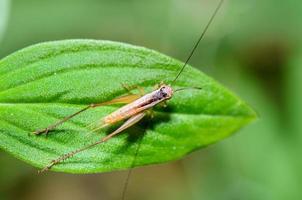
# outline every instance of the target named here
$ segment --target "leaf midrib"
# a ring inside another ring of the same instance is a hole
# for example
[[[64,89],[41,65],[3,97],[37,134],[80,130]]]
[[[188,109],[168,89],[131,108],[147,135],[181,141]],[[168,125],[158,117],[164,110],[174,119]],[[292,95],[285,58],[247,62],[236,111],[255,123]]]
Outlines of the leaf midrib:
[[[177,115],[198,116],[210,117],[214,117],[233,118],[245,118],[245,119],[249,118],[253,119],[255,117],[252,115],[233,115],[217,114],[213,114],[195,113],[181,112],[174,110],[172,111],[174,112],[168,112],[157,110],[154,111],[154,112],[159,114],[172,115],[170,114]],[[6,106],[25,105],[36,105],[34,104],[41,105],[48,105],[67,106],[72,106],[77,107],[88,105],[90,104],[85,104],[67,103],[57,103],[59,102],[51,103],[53,102],[46,103],[36,102],[18,103],[6,103],[8,102],[2,103],[0,101],[0,107],[2,106]],[[121,107],[121,104],[117,105],[107,105],[102,107],[119,108]]]

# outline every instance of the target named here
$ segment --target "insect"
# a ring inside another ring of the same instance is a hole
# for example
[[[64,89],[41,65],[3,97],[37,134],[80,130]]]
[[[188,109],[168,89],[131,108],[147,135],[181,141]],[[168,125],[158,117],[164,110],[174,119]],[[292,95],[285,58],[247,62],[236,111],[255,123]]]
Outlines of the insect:
[[[200,36],[190,53],[186,61],[175,77],[171,84],[162,83],[153,91],[144,95],[142,89],[140,95],[131,94],[119,97],[106,102],[95,104],[91,104],[79,111],[68,116],[44,129],[35,131],[34,134],[39,135],[44,133],[46,134],[60,125],[83,112],[89,109],[95,108],[101,106],[109,105],[118,103],[126,104],[115,111],[102,118],[99,126],[93,130],[97,130],[118,123],[116,122],[125,121],[121,126],[114,131],[108,135],[102,138],[98,141],[89,145],[75,150],[65,154],[50,162],[47,166],[43,168],[40,172],[44,172],[50,169],[54,166],[71,157],[81,152],[107,141],[114,136],[118,134],[137,123],[144,117],[145,117],[148,111],[155,106],[161,103],[163,103],[171,99],[176,92],[188,89],[201,89],[200,87],[196,87],[173,89],[172,86],[184,70],[197,47],[204,36],[222,4],[224,0],[220,0],[218,5],[212,15],[209,21]]]

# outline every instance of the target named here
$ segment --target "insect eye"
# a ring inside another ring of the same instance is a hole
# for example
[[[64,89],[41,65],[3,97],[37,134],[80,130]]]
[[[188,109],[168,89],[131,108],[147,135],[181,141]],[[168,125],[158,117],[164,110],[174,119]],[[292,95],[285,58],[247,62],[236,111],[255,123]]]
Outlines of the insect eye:
[[[167,93],[163,93],[163,97],[166,97],[167,95]]]

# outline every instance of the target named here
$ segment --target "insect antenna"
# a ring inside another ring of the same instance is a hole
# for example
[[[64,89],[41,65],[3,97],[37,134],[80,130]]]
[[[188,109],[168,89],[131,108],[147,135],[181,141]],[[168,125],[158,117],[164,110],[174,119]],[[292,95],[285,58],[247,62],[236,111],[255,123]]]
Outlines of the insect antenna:
[[[123,189],[122,193],[122,197],[121,200],[125,200],[128,186],[129,186],[130,177],[133,171],[133,167],[135,166],[136,159],[141,145],[142,143],[143,136],[141,137],[140,137],[136,148],[135,151],[135,153],[132,161],[131,164],[130,168],[127,173]],[[148,125],[149,124],[145,125],[148,126]]]
[[[199,90],[203,89],[200,87],[186,87],[184,88],[180,88],[173,91],[176,92],[189,89],[193,89],[194,91],[194,89]]]
[[[172,84],[176,81],[188,63],[198,46],[200,42],[204,36],[212,22],[220,8],[224,0],[220,0],[219,4],[218,5],[212,15],[209,21],[204,29],[201,34],[199,38],[195,44],[188,57],[186,61],[180,70],[175,78],[172,82]],[[135,154],[130,168],[127,174],[127,176],[125,182],[125,183],[122,194],[122,200],[124,200],[126,197],[127,187],[128,189],[129,182],[133,167],[134,167],[136,159],[137,156],[141,145],[142,139],[140,139],[140,140],[137,147],[135,151]],[[199,87],[188,87],[186,88],[180,88],[174,91],[176,92],[188,89],[203,89]]]
[[[209,27],[213,21],[221,6],[224,0],[220,0],[220,1],[212,15],[206,26],[203,30],[201,34],[191,51],[187,59],[182,67],[178,73],[175,78],[172,82],[172,84],[175,83],[175,82],[183,71],[187,65],[192,56],[197,48],[200,42],[203,38]]]

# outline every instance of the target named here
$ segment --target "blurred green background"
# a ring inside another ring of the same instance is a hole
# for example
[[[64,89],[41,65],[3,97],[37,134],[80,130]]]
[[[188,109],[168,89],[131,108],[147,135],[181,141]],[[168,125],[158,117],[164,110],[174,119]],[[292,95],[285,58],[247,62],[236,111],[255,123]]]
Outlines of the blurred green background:
[[[166,164],[139,168],[133,170],[126,199],[167,200],[197,200],[201,199],[210,200],[265,200],[302,199],[302,121],[302,40],[302,2],[298,0],[227,0],[223,5],[222,9],[190,62],[193,66],[205,72],[238,94],[256,109],[260,117],[258,121],[246,127],[230,138],[191,154],[182,160]],[[184,61],[219,0],[155,0],[151,1],[141,0],[0,0],[0,54],[1,58],[21,48],[40,42],[76,38],[104,39],[124,42],[147,47]],[[127,171],[90,175],[73,175],[58,173],[37,174],[37,170],[5,153],[0,151],[0,200],[5,199],[60,199],[68,200],[97,199],[120,199]]]

